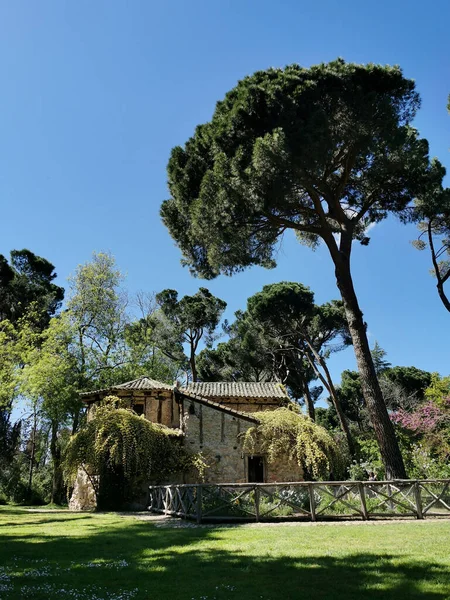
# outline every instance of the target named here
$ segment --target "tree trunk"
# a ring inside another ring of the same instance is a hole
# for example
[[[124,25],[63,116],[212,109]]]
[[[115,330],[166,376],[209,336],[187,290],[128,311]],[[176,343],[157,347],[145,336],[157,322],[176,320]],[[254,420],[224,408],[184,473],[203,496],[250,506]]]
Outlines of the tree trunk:
[[[189,359],[190,364],[192,377],[192,381],[195,382],[197,381],[197,374],[196,363],[195,350],[191,344],[190,357],[190,361]]]
[[[432,221],[430,220],[427,227],[428,237],[433,266],[436,278],[437,278],[437,288],[438,294],[445,308],[450,312],[450,302],[445,293],[444,288],[444,282],[448,279],[449,275],[442,277],[439,267],[438,258],[437,259],[433,238],[433,228]]]
[[[324,360],[315,350],[311,344],[307,342],[310,350],[306,352],[306,356],[311,366],[329,393],[331,400],[336,411],[341,428],[346,438],[349,451],[351,456],[354,456],[355,452],[355,448],[352,436],[349,428],[347,419],[342,409],[340,401],[333,383],[331,377],[330,373]],[[323,375],[318,369],[317,363],[321,366],[325,373],[325,378]]]
[[[437,285],[438,294],[445,308],[450,312],[450,302],[445,293],[443,286],[442,280],[440,279],[439,278]]]
[[[342,251],[336,253],[332,252],[332,256],[335,267],[336,281],[343,300],[360,376],[363,394],[379,446],[382,459],[385,467],[387,479],[402,479],[407,477],[401,453],[395,434],[394,428],[389,416],[375,370],[366,333],[366,328],[354,289],[350,268],[350,250],[346,256]]]
[[[65,488],[63,478],[61,462],[61,449],[59,444],[57,435],[58,429],[58,424],[56,421],[52,421],[51,426],[51,432],[50,451],[52,459],[53,467],[52,489],[51,496],[51,504],[62,504],[65,499]]]
[[[29,499],[31,495],[34,467],[35,460],[36,438],[37,418],[37,414],[36,407],[34,407],[33,418],[33,424],[31,440],[31,447],[30,460],[27,493]]]
[[[303,384],[303,393],[305,404],[307,408],[308,414],[312,421],[315,421],[315,409],[313,401],[311,397],[311,396],[308,384],[305,381]]]

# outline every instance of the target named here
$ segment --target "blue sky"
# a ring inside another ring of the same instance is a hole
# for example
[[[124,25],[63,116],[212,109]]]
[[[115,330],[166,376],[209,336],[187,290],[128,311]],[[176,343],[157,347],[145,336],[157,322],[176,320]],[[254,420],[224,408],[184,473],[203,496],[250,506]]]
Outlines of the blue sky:
[[[159,219],[160,202],[168,197],[165,168],[172,146],[185,143],[197,124],[210,119],[216,103],[240,78],[259,69],[297,62],[305,66],[342,57],[349,61],[401,64],[407,77],[415,78],[423,103],[415,124],[430,142],[431,152],[450,168],[450,118],[445,110],[450,86],[450,3],[446,0],[398,0],[373,2],[349,1],[223,1],[109,2],[19,1],[0,3],[0,209],[0,254],[26,247],[55,263],[61,285],[78,264],[89,260],[93,250],[110,250],[127,276],[128,289],[154,291],[173,286],[182,294],[193,293],[205,282],[194,279],[180,265],[180,254]],[[355,246],[353,265],[355,284],[372,343],[377,339],[393,364],[412,365],[449,374],[448,347],[450,316],[440,304],[429,270],[429,255],[414,250],[410,243],[417,232],[390,219],[372,229],[370,247]],[[297,280],[313,288],[318,303],[338,297],[331,264],[325,248],[314,253],[298,245],[288,234],[280,250],[278,268],[269,272],[256,267],[231,278],[220,277],[206,286],[228,302],[227,318],[244,306],[247,298],[269,282]],[[332,372],[337,381],[343,368],[355,368],[351,348],[331,359]]]

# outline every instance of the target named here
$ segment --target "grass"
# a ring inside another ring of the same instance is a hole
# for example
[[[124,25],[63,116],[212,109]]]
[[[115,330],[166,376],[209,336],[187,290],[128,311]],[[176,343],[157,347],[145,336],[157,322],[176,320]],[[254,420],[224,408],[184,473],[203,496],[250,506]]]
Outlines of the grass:
[[[26,599],[41,600],[77,599],[82,600],[234,600],[361,599],[450,599],[450,522],[429,521],[372,525],[353,525],[331,524],[311,526],[276,526],[255,528],[247,526],[182,528],[162,526],[114,514],[85,514],[65,512],[33,513],[17,507],[0,507],[0,600]]]

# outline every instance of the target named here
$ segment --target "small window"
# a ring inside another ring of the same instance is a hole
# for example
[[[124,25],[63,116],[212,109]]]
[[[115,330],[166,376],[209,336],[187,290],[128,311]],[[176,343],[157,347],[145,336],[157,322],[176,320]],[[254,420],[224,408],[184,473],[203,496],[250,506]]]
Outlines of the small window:
[[[195,412],[195,408],[194,403],[191,403],[189,406],[189,414],[193,415],[197,414]]]
[[[133,407],[134,412],[138,415],[143,415],[144,413],[144,404],[135,404]]]

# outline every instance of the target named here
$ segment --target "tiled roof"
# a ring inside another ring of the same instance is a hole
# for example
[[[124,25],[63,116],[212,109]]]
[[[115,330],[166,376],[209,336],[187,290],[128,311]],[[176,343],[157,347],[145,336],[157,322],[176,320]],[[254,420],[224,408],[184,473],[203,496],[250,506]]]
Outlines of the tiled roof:
[[[154,390],[172,390],[174,386],[164,383],[158,381],[145,376],[140,377],[140,378],[115,386],[116,389],[131,389]]]
[[[216,399],[223,398],[252,398],[275,399],[287,399],[288,397],[284,388],[281,384],[274,382],[197,382],[193,383],[188,383],[185,387],[186,391],[200,397]],[[174,386],[154,380],[146,376],[143,376],[134,380],[117,385],[89,392],[85,392],[80,395],[83,397],[88,397],[104,393],[112,393],[122,390],[173,390]]]
[[[177,393],[184,397],[209,407],[231,415],[235,417],[255,423],[259,423],[258,419],[255,415],[246,413],[233,409],[229,407],[193,393],[193,392],[181,388],[176,390],[176,394]]]
[[[114,392],[120,390],[173,390],[174,386],[164,383],[155,380],[145,376],[143,376],[137,379],[107,388],[89,392],[85,392],[80,395],[84,397],[106,392]]]
[[[274,382],[197,382],[193,383],[188,383],[186,387],[188,391],[203,397],[212,398],[228,398],[226,397],[236,398],[240,397],[245,398],[288,399],[288,397],[284,388],[281,384]]]

